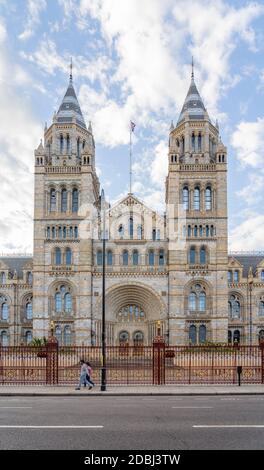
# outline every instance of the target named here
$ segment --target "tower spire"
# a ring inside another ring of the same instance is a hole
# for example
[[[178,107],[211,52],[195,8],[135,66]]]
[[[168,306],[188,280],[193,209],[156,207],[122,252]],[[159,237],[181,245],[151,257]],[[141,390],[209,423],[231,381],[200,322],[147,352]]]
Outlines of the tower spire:
[[[191,66],[192,64],[192,69],[191,78],[194,79],[194,64],[193,55],[192,57],[192,61]]]
[[[72,77],[73,79],[72,74],[72,58],[71,56],[70,65],[70,82],[72,82]]]

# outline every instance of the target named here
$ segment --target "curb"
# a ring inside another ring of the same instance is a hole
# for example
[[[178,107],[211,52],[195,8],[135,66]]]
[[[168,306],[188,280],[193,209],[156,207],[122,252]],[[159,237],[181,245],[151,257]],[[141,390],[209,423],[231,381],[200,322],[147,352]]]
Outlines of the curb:
[[[264,396],[264,392],[251,392],[247,391],[243,392],[231,392],[216,391],[212,392],[185,392],[187,393],[179,392],[129,392],[125,393],[119,392],[110,392],[82,393],[75,393],[71,392],[67,393],[57,393],[53,392],[49,393],[41,392],[30,392],[26,393],[16,392],[4,392],[0,393],[0,398],[3,397],[86,397],[90,396],[99,397],[105,396],[114,397],[127,396],[125,397],[144,396],[153,396],[157,397],[162,396],[179,396],[183,397],[188,396],[248,396],[252,395],[253,396],[259,395],[260,396]]]

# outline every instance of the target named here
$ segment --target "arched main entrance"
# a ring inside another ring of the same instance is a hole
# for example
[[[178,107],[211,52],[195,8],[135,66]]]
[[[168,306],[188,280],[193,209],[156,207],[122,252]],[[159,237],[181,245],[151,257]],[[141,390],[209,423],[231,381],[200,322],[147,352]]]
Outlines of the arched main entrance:
[[[142,284],[130,283],[113,286],[106,291],[106,316],[107,344],[117,345],[125,343],[131,345],[139,344],[144,345],[152,344],[153,339],[157,333],[157,321],[161,321],[161,334],[165,335],[167,331],[166,312],[166,307],[158,293],[148,286]],[[100,344],[100,335],[98,336],[101,326],[101,299],[99,299],[96,315],[97,344]]]

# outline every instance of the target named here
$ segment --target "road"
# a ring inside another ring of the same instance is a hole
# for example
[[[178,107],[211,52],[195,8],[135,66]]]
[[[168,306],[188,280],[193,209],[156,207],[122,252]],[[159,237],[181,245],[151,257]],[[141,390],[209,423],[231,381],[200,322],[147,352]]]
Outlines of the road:
[[[165,449],[169,450],[200,449],[264,449],[264,397],[254,396],[210,397],[176,397],[156,396],[110,397],[77,396],[75,397],[0,397],[0,449],[40,449],[121,450],[146,450]]]

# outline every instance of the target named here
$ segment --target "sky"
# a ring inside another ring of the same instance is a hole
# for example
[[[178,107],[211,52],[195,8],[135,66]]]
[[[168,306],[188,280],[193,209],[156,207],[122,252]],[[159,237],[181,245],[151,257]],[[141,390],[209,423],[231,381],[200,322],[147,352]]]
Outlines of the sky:
[[[32,253],[33,231],[34,152],[43,137],[45,122],[51,123],[53,113],[58,110],[69,81],[69,64],[72,56],[74,85],[86,123],[92,122],[96,148],[96,168],[108,199],[114,203],[129,191],[129,123],[131,119],[136,125],[133,140],[133,193],[151,207],[163,213],[164,207],[169,128],[172,120],[176,123],[190,83],[192,55],[194,59],[195,81],[213,124],[218,118],[221,137],[228,150],[228,189],[229,251],[264,250],[264,19],[264,2],[207,0],[0,0],[0,169],[1,181],[0,204],[0,253]]]

